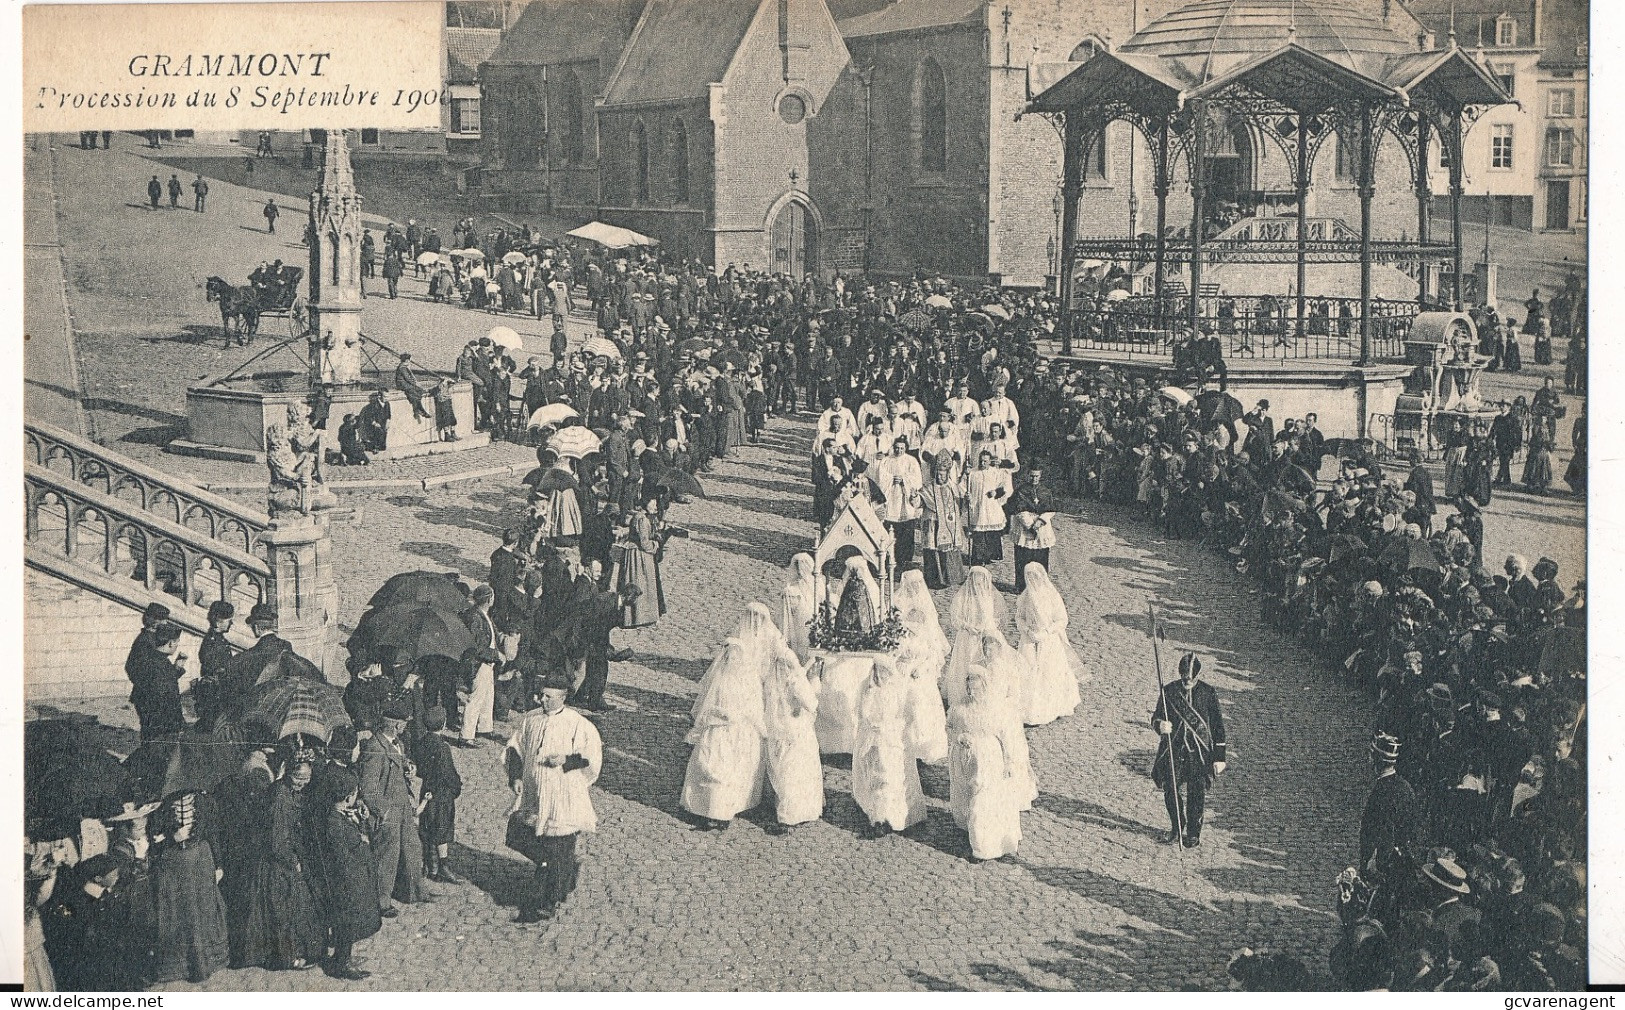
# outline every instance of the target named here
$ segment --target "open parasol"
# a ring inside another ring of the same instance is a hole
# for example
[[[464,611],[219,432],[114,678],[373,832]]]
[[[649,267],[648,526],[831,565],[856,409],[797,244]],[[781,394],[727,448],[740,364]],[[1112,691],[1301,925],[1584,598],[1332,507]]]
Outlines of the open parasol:
[[[1001,305],[995,303],[992,303],[982,306],[981,311],[990,316],[1003,321],[1008,321],[1012,318],[1010,312]]]
[[[433,251],[426,251],[419,254],[415,261],[420,266],[429,266],[441,263],[443,254]]]
[[[692,337],[684,340],[679,343],[676,348],[680,353],[695,354],[703,350],[709,350],[711,346],[708,341],[696,337]]]
[[[523,339],[521,335],[511,328],[506,326],[498,326],[491,329],[487,335],[493,343],[509,351],[517,352],[523,350]]]
[[[1116,302],[1126,300],[1131,297],[1131,293],[1126,289],[1120,288],[1116,288],[1106,293],[1105,300],[1109,302]]]
[[[1541,649],[1538,666],[1539,671],[1550,675],[1583,674],[1587,671],[1587,645],[1586,630],[1583,626],[1573,627],[1566,625],[1559,625],[1548,630]]]
[[[623,357],[623,352],[619,345],[609,338],[601,336],[594,336],[586,340],[583,345],[583,349],[594,356],[603,356],[619,360]]]
[[[370,648],[389,646],[395,648],[402,659],[413,662],[427,655],[438,655],[455,660],[460,659],[475,642],[459,613],[430,605],[403,603],[367,612],[361,619],[352,638],[361,640]]]
[[[527,262],[528,258],[526,254],[519,251],[515,250],[507,253],[502,257],[502,262],[511,265],[515,265]]]
[[[373,595],[367,603],[368,609],[378,609],[403,603],[427,604],[457,612],[468,606],[469,599],[456,574],[425,571],[413,571],[397,574],[389,579]]]
[[[330,685],[299,679],[286,679],[263,684],[251,697],[240,720],[243,725],[263,727],[277,740],[296,734],[314,737],[326,744],[337,727],[350,724],[350,718],[344,706],[342,694]]]
[[[966,314],[965,318],[973,324],[985,330],[990,330],[993,326],[993,319],[985,313],[978,311],[974,311]]]
[[[940,294],[934,294],[927,297],[925,301],[926,307],[941,309],[947,309],[952,307],[952,300],[945,296]]]
[[[580,417],[579,413],[567,404],[561,403],[555,403],[542,406],[532,413],[528,421],[528,427],[540,427],[546,425],[558,426],[566,420]]]
[[[1168,399],[1181,406],[1189,404],[1194,401],[1192,395],[1181,387],[1169,385],[1159,389],[1159,395]]]
[[[1210,426],[1225,425],[1240,420],[1245,413],[1239,399],[1228,393],[1217,390],[1206,390],[1196,397],[1200,415],[1204,423]]]
[[[1382,557],[1383,564],[1398,572],[1413,572],[1417,571],[1438,574],[1441,569],[1432,544],[1425,540],[1407,538],[1389,548]]]
[[[558,430],[549,438],[547,446],[560,456],[579,459],[598,451],[601,443],[599,437],[586,427],[572,426]]]
[[[454,258],[464,259],[474,261],[483,261],[485,257],[483,252],[476,248],[463,248],[465,249],[452,250],[449,255]]]
[[[898,322],[903,328],[912,332],[920,332],[930,329],[933,325],[931,316],[922,309],[916,308],[903,313]]]

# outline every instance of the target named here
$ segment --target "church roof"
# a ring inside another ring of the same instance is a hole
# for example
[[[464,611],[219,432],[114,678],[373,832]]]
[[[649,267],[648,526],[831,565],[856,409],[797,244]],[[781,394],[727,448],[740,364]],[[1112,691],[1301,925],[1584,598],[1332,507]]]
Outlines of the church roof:
[[[610,60],[619,51],[642,10],[642,0],[532,0],[503,35],[502,40],[486,62],[496,66],[544,66],[601,59],[607,47],[611,47]]]
[[[760,0],[649,0],[605,94],[606,105],[640,104],[705,97],[711,84],[722,82],[760,6]]]
[[[463,28],[450,27],[446,28],[448,64],[448,82],[456,84],[476,84],[478,67],[489,59],[501,41],[502,33],[500,29]]]
[[[1137,32],[1118,49],[1120,54],[1158,57],[1191,88],[1205,85],[1242,65],[1273,53],[1289,42],[1367,77],[1380,78],[1387,58],[1416,51],[1421,25],[1397,0],[1191,0]]]
[[[840,19],[837,24],[843,36],[849,39],[978,22],[984,7],[983,0],[894,0],[881,7]]]

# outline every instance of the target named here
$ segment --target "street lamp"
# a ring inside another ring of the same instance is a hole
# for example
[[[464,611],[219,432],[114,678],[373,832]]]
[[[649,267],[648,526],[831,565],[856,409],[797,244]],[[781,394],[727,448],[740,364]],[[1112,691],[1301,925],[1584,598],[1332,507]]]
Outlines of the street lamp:
[[[1050,288],[1053,294],[1059,296],[1062,291],[1060,276],[1064,259],[1063,251],[1065,238],[1062,234],[1065,203],[1063,188],[1058,187],[1054,193],[1052,204],[1054,219],[1054,230],[1050,244],[1050,255],[1051,273]]]

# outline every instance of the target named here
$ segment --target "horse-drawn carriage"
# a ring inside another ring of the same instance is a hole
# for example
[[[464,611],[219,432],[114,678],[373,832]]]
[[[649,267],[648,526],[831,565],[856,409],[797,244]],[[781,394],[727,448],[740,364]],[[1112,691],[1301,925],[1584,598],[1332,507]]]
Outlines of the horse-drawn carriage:
[[[258,268],[250,275],[248,286],[234,286],[217,276],[208,277],[206,284],[206,300],[220,304],[223,337],[228,347],[234,339],[240,345],[247,345],[256,336],[261,318],[270,317],[288,319],[289,336],[295,338],[305,334],[309,327],[309,314],[299,286],[304,274],[303,268],[279,264],[275,266]]]

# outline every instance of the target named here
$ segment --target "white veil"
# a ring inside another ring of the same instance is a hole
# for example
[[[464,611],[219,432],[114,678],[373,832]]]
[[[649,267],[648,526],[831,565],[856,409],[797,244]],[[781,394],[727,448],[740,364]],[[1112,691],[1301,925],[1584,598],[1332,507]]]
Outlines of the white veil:
[[[699,732],[709,723],[715,721],[742,722],[752,726],[760,733],[765,731],[764,698],[761,672],[763,664],[760,659],[752,656],[745,644],[730,637],[709,669],[694,707],[695,729],[689,733],[689,743],[697,742]]]
[[[944,657],[949,653],[950,643],[942,627],[935,602],[920,570],[911,569],[903,573],[894,597],[894,601],[904,625],[921,643],[927,650],[934,650]]]
[[[950,605],[950,620],[956,629],[963,628],[1003,637],[1008,615],[1006,604],[994,585],[989,571],[984,566],[975,566],[969,569],[967,581],[955,594]]]
[[[1026,588],[1017,600],[1016,621],[1024,637],[1033,637],[1044,632],[1053,631],[1064,635],[1068,620],[1066,605],[1044,567],[1036,562],[1029,562],[1024,569]]]

